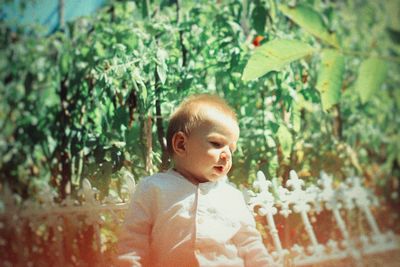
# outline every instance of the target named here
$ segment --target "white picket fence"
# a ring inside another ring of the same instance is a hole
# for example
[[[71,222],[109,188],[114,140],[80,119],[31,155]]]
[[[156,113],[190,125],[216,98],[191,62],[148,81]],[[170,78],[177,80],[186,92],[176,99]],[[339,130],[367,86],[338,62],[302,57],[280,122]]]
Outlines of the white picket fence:
[[[121,225],[128,203],[128,197],[135,187],[135,181],[132,175],[128,173],[124,176],[125,183],[121,191],[126,199],[110,196],[99,202],[99,191],[93,187],[87,179],[83,180],[81,189],[78,193],[78,199],[67,198],[59,204],[54,203],[55,194],[46,186],[35,199],[31,199],[18,204],[18,196],[12,194],[6,186],[0,196],[0,203],[4,203],[0,210],[0,266],[8,267],[15,266],[22,267],[35,266],[67,267],[72,266],[99,266],[110,267],[112,254],[105,255],[103,246],[102,233],[105,228]]]
[[[388,260],[396,261],[392,256],[400,253],[400,238],[391,231],[381,231],[370,209],[378,204],[376,197],[362,186],[359,178],[351,177],[337,188],[333,188],[332,179],[322,172],[318,186],[304,187],[304,181],[298,178],[296,172],[291,171],[285,186],[277,186],[267,180],[262,172],[258,172],[252,191],[246,188],[243,192],[250,208],[266,219],[267,223],[265,227],[273,241],[272,257],[278,266],[305,266],[309,265],[338,266],[338,262],[345,262],[345,266],[377,266],[384,262],[387,267]],[[102,229],[121,224],[127,205],[126,200],[110,197],[100,202],[97,197],[98,193],[91,185],[88,180],[84,180],[79,194],[79,201],[68,198],[60,204],[54,204],[54,197],[47,188],[38,195],[38,199],[16,204],[15,196],[5,187],[0,197],[0,203],[4,203],[0,210],[0,258],[1,266],[111,266],[110,259],[112,254],[104,255],[102,246],[104,242]],[[299,214],[310,244],[306,246],[296,245],[289,248],[283,247],[275,222],[277,214],[287,218],[291,214]],[[309,218],[310,212],[319,212],[324,210],[331,212],[341,235],[341,240],[330,240],[324,244],[319,242]],[[343,212],[351,212],[357,209],[361,211],[369,227],[369,231],[356,237],[351,235],[343,217]],[[133,177],[128,175],[123,189],[126,196],[134,189],[135,183]],[[374,264],[367,264],[367,257],[375,260]],[[90,239],[85,240],[85,230]],[[382,261],[376,261],[381,257]]]
[[[252,184],[256,191],[246,190],[245,195],[252,210],[258,206],[257,213],[266,217],[269,231],[273,241],[275,249],[272,253],[273,258],[279,265],[283,266],[288,255],[290,255],[291,263],[296,266],[316,265],[326,262],[338,262],[344,259],[351,259],[347,263],[356,266],[363,266],[369,264],[365,260],[368,255],[374,256],[392,251],[400,251],[400,237],[391,231],[382,232],[379,228],[375,219],[371,212],[371,207],[378,205],[377,198],[362,185],[359,177],[351,177],[337,189],[333,189],[332,178],[322,172],[317,186],[313,185],[304,189],[304,181],[299,179],[295,171],[290,171],[290,178],[286,181],[286,186],[275,186],[267,180],[262,172],[258,172],[256,181]],[[308,247],[295,245],[288,249],[283,248],[274,219],[277,212],[287,218],[292,213],[299,214],[310,242]],[[342,236],[341,241],[330,240],[325,244],[320,244],[312,226],[308,215],[311,210],[318,213],[325,209],[331,211]],[[362,234],[356,238],[351,237],[341,214],[341,210],[351,211],[358,208],[365,217],[370,229],[369,234]]]

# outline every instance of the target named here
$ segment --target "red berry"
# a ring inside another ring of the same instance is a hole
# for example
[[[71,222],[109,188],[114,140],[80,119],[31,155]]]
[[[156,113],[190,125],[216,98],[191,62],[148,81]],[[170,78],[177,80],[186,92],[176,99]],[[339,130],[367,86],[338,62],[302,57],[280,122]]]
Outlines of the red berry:
[[[253,43],[253,45],[256,46],[256,47],[261,45],[261,41],[265,38],[263,36],[259,35],[258,35],[254,38]]]

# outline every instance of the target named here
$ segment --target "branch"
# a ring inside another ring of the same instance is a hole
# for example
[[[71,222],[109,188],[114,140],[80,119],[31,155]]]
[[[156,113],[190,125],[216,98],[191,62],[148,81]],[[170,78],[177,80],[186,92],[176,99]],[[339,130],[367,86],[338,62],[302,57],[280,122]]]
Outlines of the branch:
[[[163,170],[168,168],[168,153],[165,141],[165,136],[163,124],[163,120],[161,110],[161,87],[160,78],[157,72],[157,65],[154,72],[155,78],[155,87],[156,103],[155,101],[156,109],[156,119],[157,135],[158,139],[161,149],[162,153],[161,162],[161,167],[159,167]],[[158,40],[156,40],[156,44],[158,45]]]
[[[59,14],[59,29],[63,29],[64,27],[65,22],[64,19],[64,9],[65,5],[64,4],[64,0],[59,0],[58,10]]]
[[[343,138],[343,124],[341,116],[341,112],[339,104],[337,104],[334,109],[335,109],[335,114],[336,112],[333,122],[333,135],[337,137],[338,140],[342,140]]]
[[[183,30],[181,29],[179,29],[179,40],[181,48],[182,54],[182,66],[186,66],[187,62],[187,49],[184,44],[183,39]],[[180,19],[180,5],[179,0],[176,0],[176,17],[177,25],[179,25]]]

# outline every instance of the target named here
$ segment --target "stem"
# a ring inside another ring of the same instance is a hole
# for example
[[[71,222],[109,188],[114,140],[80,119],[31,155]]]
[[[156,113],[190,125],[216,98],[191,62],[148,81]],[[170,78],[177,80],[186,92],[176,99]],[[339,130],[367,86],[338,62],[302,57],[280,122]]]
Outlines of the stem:
[[[265,99],[265,95],[263,90],[262,89],[260,93],[261,99],[261,103],[262,113],[261,124],[263,129],[266,129],[266,125],[265,120],[266,116],[265,112],[266,110]],[[267,150],[269,149],[266,135],[265,134],[263,135],[264,143],[265,145]]]
[[[354,51],[344,50],[340,50],[340,52],[344,55],[356,56],[361,57],[369,57],[372,55],[366,52]],[[400,59],[399,57],[395,57],[379,56],[374,56],[377,58],[387,61],[398,63],[400,63]]]
[[[151,173],[153,168],[152,159],[152,120],[151,115],[148,115],[147,119],[144,122],[144,135],[146,147],[146,162],[145,160],[146,171],[147,173]]]
[[[59,14],[59,29],[63,29],[65,24],[64,17],[64,9],[65,5],[64,4],[64,0],[59,0],[58,10]]]
[[[161,149],[162,153],[161,160],[161,168],[162,170],[167,169],[168,165],[168,154],[166,146],[164,137],[164,133],[163,120],[161,110],[161,85],[159,76],[157,72],[157,68],[155,68],[155,87],[156,103],[155,101],[156,109],[156,119],[157,135],[158,139]],[[157,44],[159,43],[156,40]]]
[[[129,120],[128,124],[129,128],[131,128],[133,124],[134,118],[134,113],[137,107],[137,100],[136,93],[135,89],[131,89],[131,91],[128,98],[126,105],[128,106],[129,114]]]
[[[342,140],[343,136],[342,131],[343,133],[343,126],[340,109],[339,103],[335,108],[335,112],[336,112],[333,123],[333,134],[339,139],[337,140]]]
[[[186,66],[187,62],[187,50],[184,44],[183,39],[183,30],[181,29],[179,29],[179,40],[181,48],[182,54],[182,66]],[[176,0],[176,17],[177,25],[179,25],[180,19],[180,0]]]
[[[150,16],[150,1],[149,0],[145,0],[145,1],[147,8],[147,14],[146,15],[148,19]]]
[[[151,110],[149,115],[147,111],[146,113],[146,108],[145,108],[143,103],[139,104],[139,108],[140,128],[140,134],[142,138],[141,144],[143,148],[142,151],[142,156],[145,162],[145,170],[148,174],[149,173],[151,172],[153,168],[152,161],[152,117]],[[132,81],[134,89],[136,92],[140,92],[137,84],[135,80]]]
[[[248,6],[247,0],[243,0],[242,5],[243,6],[242,15],[240,20],[240,24],[243,30],[244,35],[247,36],[249,35],[249,27],[247,22],[248,10],[247,8]]]
[[[103,70],[101,71],[105,74],[111,73],[110,72],[115,70],[120,67],[129,67],[134,64],[140,61],[138,59],[134,59],[130,61],[128,61],[123,63],[110,66],[111,67],[105,70]]]
[[[68,192],[67,192],[66,188],[71,178],[71,161],[70,156],[68,152],[68,137],[66,133],[66,130],[70,122],[67,102],[68,82],[68,78],[66,75],[60,82],[60,102],[61,106],[60,119],[60,129],[62,129],[60,139],[61,143],[59,145],[55,150],[59,160],[59,164],[61,165],[59,169],[59,173],[61,173],[61,181],[59,186],[59,190],[61,199],[65,198]]]

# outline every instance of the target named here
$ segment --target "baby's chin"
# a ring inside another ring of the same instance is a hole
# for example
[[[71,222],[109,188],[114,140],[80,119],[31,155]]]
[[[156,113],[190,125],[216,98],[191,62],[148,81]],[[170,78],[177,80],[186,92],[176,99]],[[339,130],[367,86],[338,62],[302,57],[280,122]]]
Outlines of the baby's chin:
[[[210,182],[215,182],[226,179],[226,174],[222,174],[224,175],[214,175],[210,177],[205,178]]]

